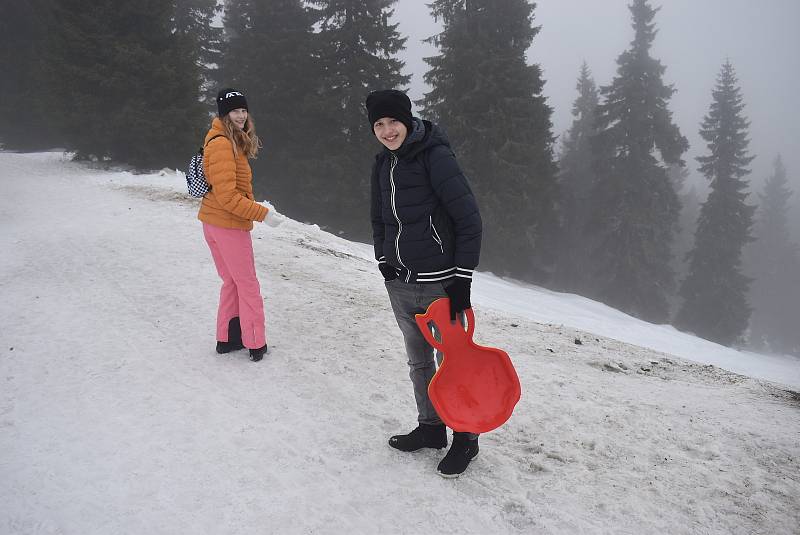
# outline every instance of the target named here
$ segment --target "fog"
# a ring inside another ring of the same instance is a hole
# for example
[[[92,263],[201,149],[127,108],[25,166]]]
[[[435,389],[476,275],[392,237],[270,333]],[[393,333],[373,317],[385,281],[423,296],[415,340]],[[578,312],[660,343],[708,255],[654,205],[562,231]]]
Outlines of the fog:
[[[705,153],[706,147],[698,133],[700,122],[708,111],[717,74],[726,58],[730,59],[737,73],[746,106],[745,113],[750,120],[750,153],[757,156],[752,163],[751,185],[757,192],[771,171],[773,160],[778,153],[782,154],[794,191],[795,221],[800,220],[797,197],[800,190],[800,130],[797,108],[791,101],[800,86],[800,34],[795,27],[800,19],[800,0],[663,0],[652,4],[662,6],[655,19],[658,32],[652,54],[666,66],[665,81],[674,85],[678,92],[673,96],[671,107],[676,122],[692,146],[684,157],[691,173],[689,180],[705,189],[705,180],[696,170],[695,157]],[[539,0],[536,6],[534,24],[542,27],[529,50],[529,62],[541,64],[546,82],[544,92],[553,111],[554,134],[561,135],[571,124],[571,105],[576,96],[575,85],[582,61],[587,62],[598,86],[607,85],[616,73],[616,59],[633,38],[628,0]],[[421,58],[437,54],[435,47],[420,41],[440,31],[440,26],[431,18],[425,0],[400,0],[395,6],[395,16],[401,33],[408,38],[403,56],[406,62],[405,74],[411,74],[410,95],[418,100],[428,90],[422,78],[428,67]]]

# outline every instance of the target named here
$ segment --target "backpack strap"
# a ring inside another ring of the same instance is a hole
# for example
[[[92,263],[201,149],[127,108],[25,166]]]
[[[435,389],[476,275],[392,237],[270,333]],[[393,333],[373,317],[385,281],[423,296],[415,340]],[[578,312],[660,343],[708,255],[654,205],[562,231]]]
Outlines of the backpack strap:
[[[211,141],[219,137],[228,137],[223,134],[219,134],[215,135],[211,138],[205,143],[204,147],[208,145]]]
[[[192,195],[195,196],[204,196],[207,192],[212,190],[212,186],[208,184],[207,180],[204,175],[202,168],[202,160],[196,158],[204,156],[204,148],[213,140],[219,137],[228,137],[222,134],[215,135],[206,142],[203,147],[200,148],[197,154],[193,158],[190,167],[196,160],[200,166],[199,170],[199,175],[201,175],[202,183],[208,188],[202,191],[202,195]],[[190,194],[192,193],[191,191],[192,187],[189,179],[189,175],[187,173],[187,182],[190,188]],[[196,171],[195,174],[198,174]]]

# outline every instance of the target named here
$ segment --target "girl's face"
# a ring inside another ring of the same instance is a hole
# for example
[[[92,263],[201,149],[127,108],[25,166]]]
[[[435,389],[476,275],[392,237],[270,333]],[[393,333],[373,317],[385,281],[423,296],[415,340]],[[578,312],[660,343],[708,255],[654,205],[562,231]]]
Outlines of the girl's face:
[[[244,129],[247,120],[248,114],[247,109],[243,108],[239,108],[233,110],[229,112],[229,116],[232,122],[240,129]]]
[[[391,151],[397,150],[401,146],[407,135],[407,127],[400,121],[390,117],[385,117],[376,121],[373,126],[373,130],[376,137],[383,145]]]

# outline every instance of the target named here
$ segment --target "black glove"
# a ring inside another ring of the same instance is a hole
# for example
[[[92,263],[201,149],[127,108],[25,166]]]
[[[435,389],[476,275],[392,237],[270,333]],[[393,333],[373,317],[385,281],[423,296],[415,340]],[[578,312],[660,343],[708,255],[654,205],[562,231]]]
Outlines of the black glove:
[[[397,269],[387,263],[383,262],[378,266],[384,278],[385,282],[388,282],[397,278],[398,274]]]
[[[471,281],[467,279],[456,277],[453,282],[446,286],[444,289],[450,301],[450,317],[451,321],[455,321],[458,314],[471,307],[470,299]]]

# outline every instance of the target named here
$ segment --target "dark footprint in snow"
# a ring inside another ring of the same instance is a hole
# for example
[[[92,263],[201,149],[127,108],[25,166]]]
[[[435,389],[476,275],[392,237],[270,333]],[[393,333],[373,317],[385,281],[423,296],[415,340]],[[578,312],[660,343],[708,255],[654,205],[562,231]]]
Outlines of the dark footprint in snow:
[[[387,398],[385,394],[379,393],[374,393],[369,396],[370,401],[375,402],[386,402]]]

